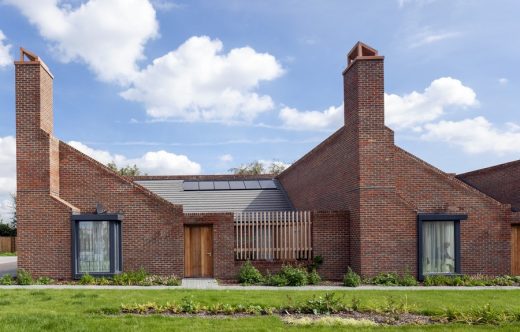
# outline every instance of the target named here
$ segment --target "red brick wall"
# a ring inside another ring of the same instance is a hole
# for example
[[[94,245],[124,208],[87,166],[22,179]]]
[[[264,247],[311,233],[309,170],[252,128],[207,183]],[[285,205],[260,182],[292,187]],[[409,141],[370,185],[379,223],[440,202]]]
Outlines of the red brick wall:
[[[56,196],[59,192],[58,161],[58,145],[56,140],[52,138],[52,77],[39,61],[31,62],[16,62],[15,76],[16,94],[16,131],[17,153],[17,218],[18,236],[17,240],[18,268],[27,270],[36,276],[65,277],[70,277],[71,272],[70,231],[70,216],[73,211],[78,211],[75,207],[61,200]]]
[[[468,215],[468,220],[461,221],[461,273],[474,274],[481,273],[493,275],[510,273],[510,247],[511,227],[508,218],[508,207],[501,204],[455,178],[429,165],[401,149],[396,148],[397,192],[418,211],[424,213],[464,213]]]
[[[323,256],[323,263],[318,272],[326,280],[341,280],[347,269],[350,264],[349,255],[349,214],[345,211],[315,211],[311,213],[312,223],[313,256]]]
[[[510,232],[508,208],[485,195],[395,147],[392,131],[384,126],[384,82],[383,61],[381,57],[357,58],[344,72],[345,110],[345,125],[279,176],[280,180],[296,209],[341,209],[350,211],[349,250],[347,261],[358,273],[369,276],[382,272],[417,272],[417,234],[416,217],[418,212],[468,213],[469,219],[461,223],[462,249],[462,273],[504,274],[510,272]]]
[[[507,163],[458,175],[457,178],[461,180],[503,203],[511,204],[513,208],[520,210],[520,161],[516,161]]]
[[[181,277],[184,273],[183,252],[183,218],[182,207],[168,202],[129,180],[119,176],[101,164],[64,143],[60,143],[60,197],[69,202],[80,209],[82,213],[94,213],[97,202],[101,204],[110,212],[118,212],[124,215],[122,226],[123,271],[143,268],[150,273],[165,275],[175,274]]]

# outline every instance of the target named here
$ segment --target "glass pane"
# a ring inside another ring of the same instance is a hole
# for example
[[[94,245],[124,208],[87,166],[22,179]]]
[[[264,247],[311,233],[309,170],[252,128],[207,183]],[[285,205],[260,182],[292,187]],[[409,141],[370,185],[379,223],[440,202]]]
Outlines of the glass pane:
[[[79,223],[79,245],[78,270],[80,273],[91,272],[110,272],[110,258],[109,254],[110,250],[109,229],[109,221],[95,222],[85,221]]]
[[[261,189],[259,182],[256,180],[247,180],[249,181],[244,181],[245,187],[247,189]]]
[[[183,190],[199,190],[199,183],[195,181],[184,181],[183,184]]]
[[[116,273],[121,271],[120,263],[120,259],[119,255],[120,251],[119,245],[120,229],[120,224],[118,223],[114,223],[114,242],[113,240],[114,246],[114,265]]]
[[[200,181],[199,184],[199,189],[202,190],[214,190],[214,186],[213,181]]]
[[[260,185],[262,189],[277,189],[276,185],[274,181],[275,180],[260,180]]]
[[[245,186],[243,181],[229,181],[230,188],[233,189],[245,189]]]
[[[423,245],[423,274],[434,273],[455,273],[455,247],[454,222],[423,222],[422,227]]]
[[[215,190],[229,190],[230,188],[228,181],[215,181],[214,184]]]

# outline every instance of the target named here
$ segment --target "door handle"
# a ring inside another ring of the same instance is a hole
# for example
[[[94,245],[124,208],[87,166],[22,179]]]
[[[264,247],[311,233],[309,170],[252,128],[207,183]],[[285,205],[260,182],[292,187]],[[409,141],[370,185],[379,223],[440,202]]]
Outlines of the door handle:
[[[208,256],[212,256],[212,253],[210,252],[207,253]]]

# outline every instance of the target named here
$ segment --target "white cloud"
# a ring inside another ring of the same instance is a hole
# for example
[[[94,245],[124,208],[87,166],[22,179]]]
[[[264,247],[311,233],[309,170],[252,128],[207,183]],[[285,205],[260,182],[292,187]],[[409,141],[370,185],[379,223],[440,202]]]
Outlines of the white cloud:
[[[234,159],[232,155],[230,154],[224,154],[219,157],[219,161],[223,163],[229,163],[233,161]]]
[[[445,114],[446,108],[453,107],[463,108],[477,106],[478,102],[475,92],[470,88],[463,85],[461,81],[448,77],[443,77],[433,81],[423,92],[413,92],[403,95],[389,94],[385,93],[385,123],[394,129],[411,129],[416,132],[421,130],[419,125],[433,121]],[[337,107],[332,106],[322,111],[300,111],[294,108],[285,107],[280,111],[279,116],[285,128],[301,130],[318,130],[339,128],[343,123],[343,104]]]
[[[0,218],[7,220],[9,219],[11,200],[10,195],[16,192],[16,147],[15,138],[12,136],[7,136],[5,137],[0,137]]]
[[[507,85],[509,82],[510,81],[506,78],[499,78],[498,81],[499,84],[502,85]]]
[[[334,128],[338,128],[343,125],[343,104],[337,107],[332,106],[323,111],[300,111],[294,108],[285,107],[280,111],[279,116],[283,123],[283,126],[290,129],[303,130],[318,130]]]
[[[411,34],[405,39],[407,41],[410,48],[415,48],[440,42],[449,39],[451,39],[462,36],[462,32],[456,31],[436,30],[428,26],[426,26],[419,29],[419,31],[415,31]]]
[[[5,0],[5,2],[18,8],[39,31],[42,36],[53,43],[53,48],[61,60],[66,62],[80,60],[86,63],[97,75],[99,79],[106,81],[117,81],[123,84],[133,77],[138,70],[136,62],[144,58],[143,52],[144,46],[148,40],[158,35],[158,24],[153,6],[146,0],[91,0],[73,9],[70,4],[65,4],[57,0]]]
[[[11,45],[9,44],[3,43],[6,38],[2,31],[0,29],[0,68],[2,67],[9,66],[13,61],[12,57],[10,53]]]
[[[179,155],[162,150],[158,151],[148,152],[138,158],[128,158],[122,155],[114,154],[104,150],[99,150],[91,148],[80,142],[70,140],[69,144],[75,148],[102,163],[106,165],[110,162],[114,162],[120,167],[128,165],[136,165],[144,172],[150,175],[178,175],[201,174],[201,165],[192,161],[185,155]]]
[[[394,94],[385,94],[385,123],[394,129],[414,128],[418,125],[436,120],[445,114],[445,109],[449,107],[454,107],[463,108],[477,106],[478,102],[475,92],[470,88],[463,85],[461,81],[448,77],[443,77],[433,81],[422,93],[414,91],[408,94],[401,96]]]
[[[260,82],[273,80],[283,73],[282,67],[272,55],[265,53],[259,53],[249,47],[231,49],[228,54],[222,54],[223,45],[221,41],[203,36],[190,38],[176,50],[154,60],[152,64],[138,74],[132,82],[132,87],[121,94],[125,99],[144,103],[150,116],[161,119],[172,118],[190,121],[221,121],[225,122],[242,121],[251,122],[258,114],[273,109],[273,100],[268,96],[254,92]]]
[[[486,153],[494,153],[499,155],[503,155],[509,153],[520,154],[520,126],[516,124],[510,123],[503,129],[498,128],[491,123],[484,117],[480,116],[473,118],[460,121],[441,121],[437,123],[431,123],[424,126],[425,132],[420,138],[431,141],[437,141],[449,143],[453,145],[461,147],[466,152],[471,154]]]
[[[153,0],[151,1],[154,8],[159,11],[169,11],[173,9],[176,9],[181,8],[184,6],[182,5],[172,1],[164,0]]]

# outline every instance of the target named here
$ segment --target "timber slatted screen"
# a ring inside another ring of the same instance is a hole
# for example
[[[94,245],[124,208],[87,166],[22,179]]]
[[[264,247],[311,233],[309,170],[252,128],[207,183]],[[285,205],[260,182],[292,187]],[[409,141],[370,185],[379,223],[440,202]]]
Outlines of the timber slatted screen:
[[[235,260],[284,260],[307,259],[312,258],[312,223],[309,211],[271,211],[269,212],[253,212],[235,213],[234,217],[235,233]]]

